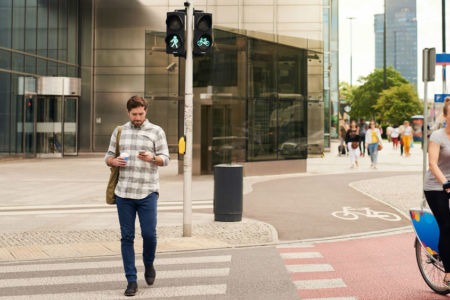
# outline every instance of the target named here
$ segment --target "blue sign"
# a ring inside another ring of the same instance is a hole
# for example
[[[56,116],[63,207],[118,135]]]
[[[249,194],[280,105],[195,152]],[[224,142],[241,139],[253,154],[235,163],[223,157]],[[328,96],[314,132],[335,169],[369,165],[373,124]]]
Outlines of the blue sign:
[[[444,99],[447,97],[450,97],[450,94],[435,94],[434,97],[434,102],[437,103],[444,103]]]
[[[436,65],[450,65],[450,54],[444,53],[442,54],[436,54]]]

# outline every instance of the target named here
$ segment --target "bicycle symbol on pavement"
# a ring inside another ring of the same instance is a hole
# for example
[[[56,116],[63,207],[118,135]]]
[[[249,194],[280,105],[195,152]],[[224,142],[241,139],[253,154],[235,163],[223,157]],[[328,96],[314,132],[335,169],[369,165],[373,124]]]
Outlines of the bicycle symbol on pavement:
[[[359,219],[359,216],[363,216],[369,218],[378,218],[382,220],[389,221],[400,221],[401,217],[396,214],[388,212],[376,211],[373,210],[368,207],[358,208],[354,208],[346,206],[340,211],[336,211],[332,213],[334,217],[345,220],[355,220]]]

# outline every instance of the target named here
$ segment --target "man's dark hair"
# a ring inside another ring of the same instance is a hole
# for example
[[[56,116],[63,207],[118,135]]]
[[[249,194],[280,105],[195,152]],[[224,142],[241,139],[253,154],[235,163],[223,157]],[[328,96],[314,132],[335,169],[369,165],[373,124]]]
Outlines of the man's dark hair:
[[[147,111],[148,107],[148,103],[143,97],[135,95],[136,96],[132,96],[127,102],[127,110],[130,111],[135,108],[140,107],[144,107],[145,111]]]

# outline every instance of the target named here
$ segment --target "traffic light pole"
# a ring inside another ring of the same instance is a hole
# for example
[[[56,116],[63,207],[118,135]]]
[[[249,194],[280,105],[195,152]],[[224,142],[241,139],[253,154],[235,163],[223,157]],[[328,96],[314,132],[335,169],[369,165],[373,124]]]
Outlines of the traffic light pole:
[[[186,12],[186,43],[185,78],[185,96],[184,119],[184,124],[186,140],[186,151],[184,157],[184,177],[183,200],[183,237],[192,237],[192,158],[193,128],[193,10],[193,0],[188,0],[185,2]]]

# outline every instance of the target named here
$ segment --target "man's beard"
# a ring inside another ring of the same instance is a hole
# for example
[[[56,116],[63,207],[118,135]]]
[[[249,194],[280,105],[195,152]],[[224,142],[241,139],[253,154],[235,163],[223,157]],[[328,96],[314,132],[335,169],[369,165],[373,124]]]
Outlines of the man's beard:
[[[143,121],[138,121],[134,120],[136,121],[132,121],[133,125],[137,127],[140,127],[138,126],[142,125]]]

